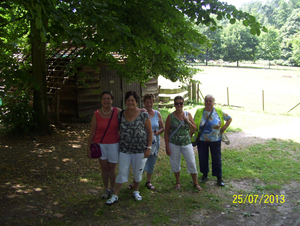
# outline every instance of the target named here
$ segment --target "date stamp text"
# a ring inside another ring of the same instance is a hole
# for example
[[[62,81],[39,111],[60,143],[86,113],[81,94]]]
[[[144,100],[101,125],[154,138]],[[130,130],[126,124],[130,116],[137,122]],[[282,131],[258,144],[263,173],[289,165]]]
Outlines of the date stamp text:
[[[258,195],[250,194],[246,194],[248,195],[233,195],[233,203],[238,204],[236,203],[243,204],[247,203],[252,204],[273,204],[273,203],[277,204],[281,204],[285,203],[285,195],[264,194]]]

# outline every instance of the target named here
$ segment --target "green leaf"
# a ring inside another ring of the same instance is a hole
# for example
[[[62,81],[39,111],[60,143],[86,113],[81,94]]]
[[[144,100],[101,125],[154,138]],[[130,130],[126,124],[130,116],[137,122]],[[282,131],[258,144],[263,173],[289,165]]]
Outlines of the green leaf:
[[[255,28],[251,28],[250,31],[250,32],[252,35],[256,35],[257,33],[256,29]]]
[[[91,48],[95,47],[95,42],[90,41],[86,40],[83,40],[83,41],[86,45],[86,47]]]
[[[255,17],[251,15],[249,16],[249,20],[251,23],[255,23],[256,21]]]
[[[234,18],[230,19],[230,23],[233,24],[237,23],[236,22],[236,20],[237,19]]]
[[[262,31],[267,32],[268,32],[268,30],[265,26],[264,28],[263,26]]]
[[[243,25],[247,27],[248,25],[248,21],[247,20],[243,20]]]
[[[257,33],[257,37],[258,36],[261,34],[261,30],[260,29],[256,29]]]
[[[82,43],[80,39],[79,41],[79,39],[74,37],[73,40],[73,42],[74,40],[76,44],[81,44]]]
[[[226,16],[229,21],[231,19],[231,15],[228,13]]]
[[[217,19],[218,20],[222,20],[223,16],[220,14],[218,14]]]
[[[209,31],[214,31],[218,28],[215,26],[213,26],[209,28],[211,30]]]

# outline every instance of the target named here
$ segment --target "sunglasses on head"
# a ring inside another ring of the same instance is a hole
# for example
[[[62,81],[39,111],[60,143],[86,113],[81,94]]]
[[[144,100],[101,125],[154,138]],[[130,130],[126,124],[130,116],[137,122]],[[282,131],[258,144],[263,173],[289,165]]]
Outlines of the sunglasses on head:
[[[175,105],[183,105],[183,102],[175,102]]]

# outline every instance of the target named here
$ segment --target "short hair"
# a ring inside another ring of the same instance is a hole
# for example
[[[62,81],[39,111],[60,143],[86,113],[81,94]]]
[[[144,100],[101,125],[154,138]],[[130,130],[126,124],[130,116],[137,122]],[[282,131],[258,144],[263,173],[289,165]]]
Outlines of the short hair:
[[[134,91],[128,91],[127,93],[126,91],[125,97],[125,101],[131,96],[133,96],[137,103],[138,103],[138,96],[136,92]]]
[[[207,94],[204,99],[205,101],[208,97],[209,98],[213,99],[213,102],[215,102],[215,97],[213,95],[209,94]]]
[[[107,91],[103,91],[101,94],[100,99],[102,99],[103,95],[107,94],[110,95],[110,96],[113,101],[114,97],[113,94],[111,92]]]
[[[177,100],[182,100],[184,103],[184,98],[181,96],[176,96],[174,99],[174,105],[176,101]]]
[[[143,98],[143,102],[144,102],[148,99],[153,101],[154,103],[155,99],[155,96],[152,94],[145,94]]]

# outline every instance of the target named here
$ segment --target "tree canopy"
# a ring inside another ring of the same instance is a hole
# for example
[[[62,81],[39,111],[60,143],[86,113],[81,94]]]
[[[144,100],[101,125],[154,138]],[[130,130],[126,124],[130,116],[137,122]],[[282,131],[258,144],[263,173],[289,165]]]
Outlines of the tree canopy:
[[[34,108],[38,116],[37,121],[39,126],[45,131],[47,126],[47,96],[45,83],[46,73],[46,56],[54,50],[61,47],[64,42],[77,47],[83,47],[76,63],[94,66],[100,60],[109,62],[112,67],[118,69],[122,76],[129,81],[136,80],[144,82],[152,76],[165,76],[173,81],[181,79],[189,79],[194,72],[179,56],[185,53],[198,55],[201,51],[193,44],[203,45],[208,40],[194,25],[204,24],[212,30],[218,29],[217,20],[228,19],[232,24],[241,19],[244,25],[249,27],[251,33],[258,36],[262,30],[266,30],[251,14],[237,10],[234,6],[215,0],[196,0],[192,1],[172,0],[155,0],[149,1],[125,0],[105,0],[101,1],[89,0],[82,1],[54,0],[12,0],[0,2],[1,62],[1,82],[8,87],[17,83],[25,85],[33,84],[34,96]],[[20,58],[30,55],[27,61],[21,63]],[[121,60],[126,61],[125,66],[121,67],[118,63]],[[119,57],[114,57],[115,52]]]

